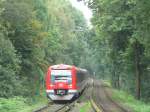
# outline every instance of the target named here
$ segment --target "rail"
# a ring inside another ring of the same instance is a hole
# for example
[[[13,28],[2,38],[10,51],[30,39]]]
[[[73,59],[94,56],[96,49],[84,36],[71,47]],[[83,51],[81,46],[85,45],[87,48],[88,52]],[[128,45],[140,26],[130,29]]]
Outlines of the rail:
[[[100,100],[102,99],[98,99],[99,101],[98,103],[96,100],[95,101],[93,97],[94,93],[93,95],[94,88],[95,86],[93,81],[93,85],[92,88],[93,90],[91,94],[90,100],[92,107],[95,112],[112,112],[108,110],[107,111],[106,106],[105,108],[103,104]],[[130,110],[124,107],[120,104],[113,100],[112,98],[108,93],[105,88],[106,87],[102,87],[101,90],[102,92],[103,90],[107,98],[110,102],[116,106],[116,109],[117,107],[120,111],[121,109],[121,112],[132,112]],[[100,96],[96,96],[97,98]],[[120,112],[119,110],[118,112]]]
[[[54,102],[49,102],[48,104],[43,106],[38,109],[33,111],[34,112],[41,112],[43,110],[47,109],[49,106],[50,105],[54,104],[52,103]]]

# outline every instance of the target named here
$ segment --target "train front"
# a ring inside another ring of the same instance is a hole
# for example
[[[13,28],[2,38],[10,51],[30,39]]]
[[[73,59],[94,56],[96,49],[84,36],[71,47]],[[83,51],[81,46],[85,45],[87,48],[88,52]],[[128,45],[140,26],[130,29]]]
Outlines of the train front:
[[[76,72],[76,68],[74,66],[59,64],[61,65],[56,65],[49,67],[46,77],[46,89],[47,95],[50,99],[55,101],[62,100],[70,100],[77,94],[76,83],[75,85],[76,80],[76,76],[75,78]]]

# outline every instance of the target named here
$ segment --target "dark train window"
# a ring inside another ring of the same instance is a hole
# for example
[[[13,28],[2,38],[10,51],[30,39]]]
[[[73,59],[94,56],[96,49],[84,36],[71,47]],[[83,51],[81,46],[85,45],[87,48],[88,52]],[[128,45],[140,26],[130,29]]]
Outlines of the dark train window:
[[[81,71],[77,71],[77,83],[79,83],[83,81],[84,79],[84,73],[80,72]]]

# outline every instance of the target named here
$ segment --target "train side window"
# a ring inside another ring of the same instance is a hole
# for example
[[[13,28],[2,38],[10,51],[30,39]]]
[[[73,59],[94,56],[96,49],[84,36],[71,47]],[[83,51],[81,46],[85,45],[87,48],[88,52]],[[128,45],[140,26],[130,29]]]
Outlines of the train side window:
[[[80,75],[78,70],[76,76],[77,74],[76,78],[77,76],[77,83],[81,82],[80,81],[79,77]]]
[[[79,71],[77,73],[77,83],[78,83],[82,82],[84,78],[83,74]]]

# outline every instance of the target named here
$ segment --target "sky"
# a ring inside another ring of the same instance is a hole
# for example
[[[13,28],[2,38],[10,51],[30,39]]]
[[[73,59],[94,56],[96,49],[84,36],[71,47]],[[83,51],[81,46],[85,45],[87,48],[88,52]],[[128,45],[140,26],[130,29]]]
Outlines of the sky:
[[[84,16],[87,21],[88,26],[92,26],[91,25],[90,19],[92,18],[92,11],[83,3],[85,2],[77,2],[77,0],[68,0],[71,2],[72,6],[73,6],[82,12]]]

